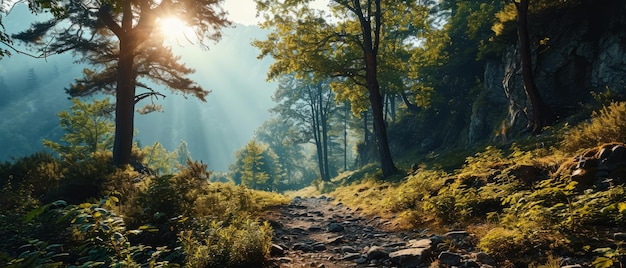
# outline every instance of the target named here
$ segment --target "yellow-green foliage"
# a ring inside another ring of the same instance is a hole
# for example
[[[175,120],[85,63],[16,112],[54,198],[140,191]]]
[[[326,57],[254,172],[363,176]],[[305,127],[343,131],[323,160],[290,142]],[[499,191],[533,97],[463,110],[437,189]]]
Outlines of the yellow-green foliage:
[[[470,156],[466,158],[465,165],[458,172],[458,177],[462,179],[477,178],[485,179],[493,174],[497,169],[498,171],[498,166],[507,161],[502,150],[492,146],[488,146],[483,152],[477,152],[474,156]]]
[[[147,191],[141,194],[137,205],[145,208],[141,216],[146,220],[158,215],[165,218],[171,218],[180,216],[188,218],[194,218],[208,217],[222,220],[233,214],[237,215],[241,214],[250,215],[274,206],[286,204],[289,202],[288,198],[278,194],[248,189],[244,186],[237,186],[231,183],[209,183],[210,172],[206,171],[207,165],[196,162],[188,162],[187,166],[177,174],[158,177],[153,179]]]
[[[251,190],[243,186],[230,183],[209,183],[210,172],[206,171],[206,165],[195,162],[189,162],[179,173],[152,178],[145,193],[141,193],[134,205],[142,210],[134,210],[135,215],[128,215],[132,222],[132,226],[148,223],[152,224],[160,230],[156,237],[146,237],[150,243],[169,243],[169,247],[175,247],[172,235],[176,233],[179,242],[183,244],[184,263],[189,267],[246,267],[250,265],[263,263],[269,255],[272,231],[267,224],[257,222],[256,217],[263,211],[274,206],[286,204],[290,201],[287,197],[274,193]]]
[[[193,203],[194,207],[193,214],[198,216],[205,215],[203,216],[211,215],[217,218],[222,219],[230,214],[235,213],[255,214],[255,212],[263,211],[275,206],[287,204],[289,200],[287,197],[274,193],[248,189],[244,186],[240,185],[235,185],[231,183],[212,183],[203,187],[207,190],[203,194],[198,196]]]
[[[494,257],[502,260],[509,256],[514,256],[518,252],[520,247],[523,247],[527,240],[521,232],[517,230],[500,227],[496,227],[488,232],[487,234],[482,237],[478,245],[480,249]]]
[[[441,171],[435,171],[423,170],[425,171],[420,171],[415,174],[408,176],[406,181],[393,190],[393,192],[389,197],[389,201],[393,210],[396,211],[401,211],[409,209],[414,209],[421,210],[421,202],[433,192],[437,192],[444,186],[445,180],[450,176],[446,173]]]
[[[271,245],[272,230],[268,223],[260,224],[257,222],[249,220],[237,220],[226,225],[223,223],[214,220],[207,224],[208,228],[201,234],[190,231],[181,232],[179,238],[187,255],[185,263],[185,267],[259,267],[268,260]]]
[[[614,102],[609,105],[593,113],[591,121],[582,123],[572,129],[564,136],[561,149],[567,152],[575,152],[581,149],[585,149],[597,146],[604,143],[617,142],[626,142],[626,102]]]
[[[533,191],[520,191],[510,195],[503,203],[507,206],[501,218],[503,225],[531,230],[548,230],[561,233],[572,234],[594,231],[594,227],[605,226],[619,226],[626,223],[626,197],[623,186],[612,186],[605,190],[596,190],[588,189],[581,192],[577,190],[576,182],[563,182],[551,179],[538,183]]]
[[[567,240],[562,236],[552,233],[540,230],[523,230],[515,228],[499,227],[495,227],[489,231],[479,239],[478,248],[496,259],[500,263],[508,261],[516,265],[527,265],[533,263],[547,262],[550,258],[545,253],[550,252],[556,248],[562,247]]]
[[[389,208],[386,203],[380,201],[387,199],[390,192],[386,190],[392,186],[392,184],[375,180],[376,179],[370,178],[358,183],[354,183],[346,186],[340,187],[332,193],[330,195],[338,201],[343,203],[350,207],[356,208],[364,213],[372,215],[379,213],[385,213],[389,211]]]

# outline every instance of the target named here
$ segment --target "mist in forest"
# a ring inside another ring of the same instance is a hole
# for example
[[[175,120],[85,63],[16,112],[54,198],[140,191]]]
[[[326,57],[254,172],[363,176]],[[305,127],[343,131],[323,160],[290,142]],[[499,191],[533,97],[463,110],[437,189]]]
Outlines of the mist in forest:
[[[169,150],[173,150],[182,141],[187,142],[193,159],[208,164],[210,170],[225,171],[234,159],[233,152],[248,142],[259,124],[269,118],[268,110],[273,104],[270,97],[276,85],[265,81],[266,71],[271,63],[271,59],[257,60],[258,50],[250,44],[253,39],[263,38],[266,33],[257,27],[234,24],[234,27],[224,29],[222,40],[212,44],[208,50],[184,42],[173,46],[176,55],[182,55],[182,62],[197,71],[191,77],[206,90],[211,91],[205,103],[193,97],[173,94],[162,86],[152,85],[167,96],[154,101],[164,107],[163,112],[153,112],[145,115],[135,114],[135,139],[142,146],[150,145],[157,141],[161,143]],[[64,90],[77,78],[81,76],[85,65],[75,62],[79,59],[69,53],[38,59],[14,53],[13,57],[4,57],[0,66],[0,141],[0,161],[9,160],[13,157],[25,156],[44,149],[42,139],[58,140],[63,134],[58,124],[57,113],[68,108],[72,104]],[[26,6],[18,5],[4,21],[8,32],[17,32],[28,26],[32,17]],[[137,108],[149,103],[150,99],[137,103]],[[113,101],[113,96],[103,95],[96,98],[109,97]]]

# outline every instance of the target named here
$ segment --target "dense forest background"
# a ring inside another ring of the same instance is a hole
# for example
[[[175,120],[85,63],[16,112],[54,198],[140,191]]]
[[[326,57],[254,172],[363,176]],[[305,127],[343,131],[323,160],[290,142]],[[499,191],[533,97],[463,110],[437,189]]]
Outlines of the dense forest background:
[[[399,9],[394,1],[332,1],[324,11],[312,8],[304,1],[256,1],[261,21],[258,27],[214,22],[223,29],[221,41],[207,50],[173,46],[185,64],[198,70],[194,73],[150,53],[164,48],[151,39],[137,49],[135,64],[156,83],[134,77],[132,86],[147,89],[147,95],[128,95],[137,103],[132,147],[128,145],[128,159],[118,161],[115,98],[121,75],[107,75],[122,58],[111,48],[112,33],[94,40],[94,46],[75,46],[82,51],[35,59],[16,53],[0,60],[0,147],[2,195],[1,265],[48,264],[62,266],[70,262],[86,266],[109,265],[169,265],[246,267],[268,265],[273,227],[259,219],[263,211],[288,203],[290,196],[327,194],[370,215],[390,218],[403,230],[426,227],[436,230],[467,229],[474,232],[471,246],[492,255],[501,267],[540,265],[567,257],[589,266],[616,267],[624,262],[622,227],[626,224],[626,130],[626,4],[622,0],[512,1],[479,0],[405,1]],[[38,49],[40,39],[59,32],[23,27],[29,7],[21,5],[1,19],[7,31],[25,31],[13,36],[16,47]],[[93,15],[112,26],[106,15],[116,19],[149,10],[122,5],[118,7],[100,6]],[[164,66],[176,74],[149,73]],[[79,16],[58,17],[84,23]],[[84,24],[104,32],[103,24]],[[164,95],[155,91],[169,87],[174,91]],[[179,78],[178,74],[188,75],[194,83]],[[40,9],[61,12],[45,4]],[[120,39],[127,38],[118,31],[110,30]],[[67,236],[51,237],[56,231]],[[65,50],[63,42],[54,49]],[[120,11],[130,7],[136,13]]]

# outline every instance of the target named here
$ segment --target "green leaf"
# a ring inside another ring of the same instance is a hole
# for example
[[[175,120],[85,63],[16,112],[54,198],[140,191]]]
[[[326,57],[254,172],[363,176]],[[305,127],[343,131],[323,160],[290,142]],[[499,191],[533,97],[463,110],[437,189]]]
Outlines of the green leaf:
[[[129,234],[136,235],[143,233],[142,232],[141,230],[130,230],[126,232]]]
[[[41,214],[48,206],[49,205],[45,205],[32,210],[25,216],[25,222],[29,222],[34,218]]]
[[[618,204],[618,209],[620,213],[624,213],[622,212],[626,211],[626,203],[622,202],[621,202],[619,203]]]
[[[17,257],[21,259],[24,258],[31,256],[33,252],[29,251],[24,251],[26,252],[23,252]]]
[[[84,213],[82,213],[78,215],[70,222],[73,223],[81,223],[85,222],[85,220],[88,216],[88,214]]]
[[[613,261],[611,258],[603,257],[598,257],[593,261],[592,265],[597,268],[608,268],[612,267],[614,262]]]
[[[66,201],[62,200],[58,200],[53,202],[52,201],[51,205],[59,207],[60,206],[64,207],[68,205]]]

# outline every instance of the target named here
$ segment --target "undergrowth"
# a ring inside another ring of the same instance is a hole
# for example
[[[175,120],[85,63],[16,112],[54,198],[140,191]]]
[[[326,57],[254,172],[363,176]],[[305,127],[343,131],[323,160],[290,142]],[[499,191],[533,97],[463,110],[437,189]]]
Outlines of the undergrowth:
[[[620,242],[613,238],[613,234],[626,224],[626,195],[622,170],[626,159],[621,159],[616,171],[591,180],[584,183],[572,177],[574,170],[587,168],[586,172],[595,174],[596,170],[590,163],[601,163],[598,159],[603,149],[613,148],[626,141],[626,103],[612,103],[593,114],[592,119],[573,127],[566,126],[560,129],[551,129],[537,138],[526,138],[518,143],[497,147],[489,146],[467,156],[463,165],[454,169],[444,169],[432,164],[421,164],[417,170],[411,169],[403,179],[396,182],[381,180],[371,173],[349,174],[338,177],[331,186],[325,184],[324,189],[334,188],[330,195],[338,201],[369,214],[375,214],[394,220],[398,229],[427,229],[443,231],[462,228],[477,231],[477,248],[490,254],[501,264],[511,263],[524,266],[554,265],[559,256],[574,256],[589,260],[588,265],[599,267],[610,267],[623,265],[626,252]],[[587,167],[576,162],[582,159],[581,152],[586,152]],[[439,152],[439,157],[446,158],[446,152]],[[412,160],[399,160],[408,163]]]
[[[209,183],[210,172],[206,171],[207,165],[190,161],[175,174],[160,176],[137,172],[130,167],[123,169],[110,168],[110,153],[98,153],[85,160],[59,159],[42,153],[0,165],[1,208],[0,219],[0,267],[65,267],[69,265],[81,267],[169,267],[174,266],[197,267],[261,267],[269,258],[272,230],[268,224],[257,220],[261,212],[275,206],[284,205],[290,201],[287,197],[273,193],[252,190],[229,183]]]

